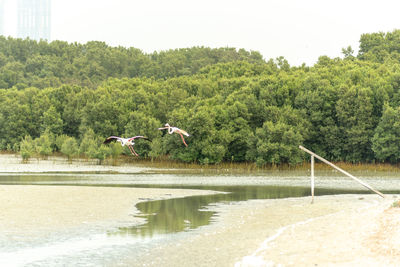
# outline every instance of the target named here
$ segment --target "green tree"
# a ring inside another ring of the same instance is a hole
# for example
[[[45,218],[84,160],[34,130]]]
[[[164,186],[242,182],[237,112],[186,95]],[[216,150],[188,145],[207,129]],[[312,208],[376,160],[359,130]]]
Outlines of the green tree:
[[[59,135],[63,133],[63,122],[61,118],[61,116],[56,110],[54,106],[51,106],[47,111],[43,113],[43,118],[42,127],[41,127],[43,131],[46,130],[55,135]]]
[[[329,80],[323,79],[319,76],[321,75],[312,74],[308,74],[303,82],[304,90],[297,95],[294,102],[294,107],[302,111],[305,115],[305,121],[310,124],[310,126],[306,135],[304,133],[304,146],[318,154],[330,160],[340,160],[342,156],[342,133],[339,129],[337,121],[336,110],[336,104],[339,97],[339,93],[337,89],[333,87]]]
[[[118,158],[122,153],[123,149],[120,143],[114,143],[110,145],[110,150],[109,154],[110,153],[115,165],[115,163]]]
[[[72,137],[67,137],[69,138],[66,138],[61,147],[61,152],[66,155],[68,156],[68,160],[71,161],[72,157],[76,156],[78,153],[78,145],[76,139]]]
[[[35,139],[34,142],[36,153],[44,157],[50,156],[53,151],[54,143],[54,135],[48,130],[46,130],[40,137]]]
[[[97,159],[98,159],[99,164],[103,164],[102,163],[108,156],[112,154],[112,150],[108,146],[104,145],[99,145],[101,146],[93,146],[89,147],[87,154],[90,158]]]
[[[258,165],[271,164],[279,164],[283,163],[296,164],[303,161],[303,153],[297,148],[303,141],[303,137],[294,127],[281,122],[274,123],[271,121],[264,122],[263,128],[258,128],[254,137],[250,138],[249,142],[253,149],[248,152],[247,158],[250,160],[254,160]]]
[[[360,162],[364,160],[372,160],[373,154],[370,141],[373,135],[374,127],[374,122],[372,98],[372,91],[368,88],[360,88],[354,86],[350,88],[344,88],[344,91],[337,102],[336,109],[340,131],[342,132],[343,136],[342,142],[343,146],[343,153],[342,158],[347,161],[354,162]]]
[[[36,145],[37,154],[50,154],[47,137],[57,136],[50,147],[58,152],[70,136],[80,141],[79,153],[102,161],[109,156],[117,157],[122,147],[117,145],[102,146],[103,139],[110,135],[132,136],[141,135],[149,137],[153,142],[137,140],[135,147],[140,155],[154,157],[164,156],[183,161],[217,165],[221,161],[242,161],[249,160],[263,164],[295,163],[301,160],[296,153],[300,144],[331,160],[355,162],[396,161],[396,153],[389,146],[397,135],[389,130],[391,114],[390,108],[383,108],[385,102],[396,112],[400,102],[400,29],[392,32],[361,35],[359,52],[356,58],[351,47],[343,48],[344,58],[321,56],[312,68],[305,65],[291,67],[283,57],[266,60],[257,52],[240,49],[196,47],[156,52],[147,55],[135,48],[111,47],[105,43],[94,41],[82,44],[58,41],[48,42],[0,37],[0,149],[19,149],[22,137],[30,135]],[[188,147],[183,145],[179,135],[170,135],[156,129],[167,123],[188,131],[191,136],[185,137]],[[123,153],[131,153],[125,147]]]
[[[249,148],[245,157],[249,160],[257,162],[257,165],[286,163],[293,164],[300,163],[303,159],[303,154],[298,148],[299,145],[303,144],[304,138],[303,136],[307,136],[310,126],[308,122],[305,118],[305,114],[300,110],[293,109],[292,107],[288,106],[280,107],[272,106],[267,109],[267,114],[268,120],[264,123],[262,127],[256,129],[254,136],[249,136]]]
[[[346,59],[352,59],[354,58],[353,53],[354,55],[354,51],[351,47],[351,46],[346,47],[348,48],[342,48],[342,53]]]
[[[64,134],[57,136],[55,138],[54,144],[55,142],[55,151],[61,151],[62,146],[65,141],[65,140],[69,138],[70,137]]]
[[[20,144],[20,154],[22,158],[23,162],[27,162],[34,152],[35,150],[32,138],[30,138],[32,137],[28,135],[24,137]]]
[[[95,134],[93,130],[90,127],[84,134],[82,139],[80,143],[79,149],[79,153],[80,155],[85,154],[86,156],[90,156],[88,154],[89,148],[93,146],[97,147],[98,145],[98,139]]]
[[[399,108],[395,109],[389,106],[390,105],[385,105],[382,117],[378,125],[375,130],[374,135],[372,139],[372,150],[374,151],[375,155],[378,160],[383,162],[388,161],[392,163],[398,162],[400,158],[400,112]]]

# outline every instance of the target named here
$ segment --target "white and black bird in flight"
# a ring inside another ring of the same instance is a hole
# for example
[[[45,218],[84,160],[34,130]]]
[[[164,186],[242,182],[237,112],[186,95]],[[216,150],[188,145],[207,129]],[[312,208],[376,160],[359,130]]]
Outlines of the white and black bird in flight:
[[[127,145],[129,148],[132,154],[138,156],[138,155],[133,148],[135,138],[136,139],[144,139],[148,141],[152,141],[150,139],[144,136],[137,136],[126,138],[124,138],[116,136],[111,136],[107,138],[106,139],[103,143],[103,144],[107,144],[113,141],[115,141],[120,142],[122,146],[123,146]]]
[[[164,126],[166,127],[158,128],[158,130],[161,130],[168,129],[168,134],[178,133],[181,137],[183,142],[186,147],[188,146],[185,141],[183,135],[188,136],[190,136],[187,132],[183,130],[176,127],[171,127],[167,122]]]

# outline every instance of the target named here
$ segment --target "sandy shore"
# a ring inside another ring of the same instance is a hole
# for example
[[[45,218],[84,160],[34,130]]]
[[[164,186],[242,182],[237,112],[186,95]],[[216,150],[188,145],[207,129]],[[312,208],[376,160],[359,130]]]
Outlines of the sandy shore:
[[[291,219],[281,218],[285,225],[275,230],[275,234],[268,237],[260,244],[257,249],[237,262],[235,266],[252,266],[260,262],[272,266],[279,264],[286,266],[399,266],[400,258],[399,238],[400,230],[400,209],[389,208],[394,199],[382,200],[375,196],[367,195],[362,197],[358,196],[347,196],[325,197],[319,198],[318,202],[309,207],[308,203],[291,204],[288,208]]]
[[[22,163],[22,159],[20,155],[16,154],[0,154],[0,173],[35,173],[58,172],[107,172],[130,173],[139,173],[148,170],[148,168],[133,166],[130,164],[123,164],[118,166],[104,165],[98,165],[96,160],[81,160],[77,159],[72,161],[72,163],[67,161],[65,157],[52,156],[45,159],[31,158],[27,163]]]
[[[166,242],[153,248],[148,252],[133,259],[126,258],[120,261],[118,266],[305,266],[396,266],[400,260],[400,208],[390,208],[395,196],[387,196],[386,200],[374,195],[341,195],[339,196],[321,196],[316,198],[314,204],[310,204],[310,198],[296,198],[225,203],[212,208],[220,212],[218,222],[199,229],[177,242]],[[63,186],[0,185],[0,219],[1,239],[22,242],[48,234],[75,228],[101,227],[107,229],[120,226],[125,223],[133,224],[141,222],[132,216],[136,211],[134,205],[144,198],[158,199],[211,193],[207,191],[168,189]]]
[[[289,266],[399,266],[400,258],[400,228],[400,208],[390,208],[393,201],[392,195],[385,199],[370,195],[319,196],[311,206],[309,198],[298,198],[275,200],[257,200],[222,206],[218,208],[221,212],[220,223],[211,226],[207,226],[207,230],[192,236],[184,241],[171,245],[158,247],[142,258],[131,259],[130,266]]]
[[[142,222],[140,219],[133,216],[137,211],[135,205],[139,202],[148,199],[161,199],[183,197],[190,195],[198,195],[211,193],[210,191],[200,190],[162,189],[126,188],[102,187],[70,186],[46,186],[24,185],[0,185],[0,227],[2,230],[2,235],[10,235],[25,236],[45,234],[51,232],[55,232],[60,230],[65,231],[72,228],[78,228],[91,226],[116,227],[122,224],[128,224],[133,225]]]

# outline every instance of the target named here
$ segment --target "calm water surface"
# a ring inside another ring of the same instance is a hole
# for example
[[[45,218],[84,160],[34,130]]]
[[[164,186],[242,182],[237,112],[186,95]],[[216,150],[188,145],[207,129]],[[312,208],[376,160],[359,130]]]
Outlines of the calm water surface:
[[[256,175],[252,176],[241,176],[183,175],[149,174],[37,174],[0,174],[0,184],[25,184],[48,185],[66,185],[99,186],[157,188],[201,189],[222,192],[214,195],[192,196],[183,198],[160,200],[143,199],[143,201],[135,206],[142,213],[138,216],[146,219],[147,223],[137,226],[120,228],[120,233],[144,237],[151,237],[157,234],[165,234],[194,229],[212,222],[217,216],[216,212],[205,208],[220,203],[243,201],[254,199],[271,199],[310,196],[309,177],[302,172],[277,172],[269,176]],[[332,176],[324,179],[323,188],[318,188],[318,181],[316,185],[315,195],[362,193],[371,193],[351,179]],[[389,179],[378,178],[371,183],[385,193],[400,193],[400,180],[395,176]],[[379,184],[384,182],[387,186],[380,189]],[[368,181],[369,177],[363,177]]]
[[[73,265],[96,266],[100,265],[107,266],[119,261],[127,255],[131,257],[137,254],[145,253],[158,244],[168,242],[174,242],[196,231],[205,231],[202,227],[214,222],[218,221],[218,213],[212,208],[217,205],[253,199],[266,199],[310,196],[309,176],[302,172],[289,174],[285,172],[268,176],[215,176],[193,175],[137,174],[42,174],[38,175],[26,174],[0,174],[0,184],[34,184],[57,185],[106,186],[131,187],[182,188],[211,190],[221,192],[212,195],[196,196],[175,199],[159,200],[145,199],[135,207],[141,212],[138,216],[147,220],[143,225],[129,225],[108,230],[100,229],[83,229],[67,233],[63,236],[48,236],[39,240],[34,239],[27,243],[18,242],[18,238],[5,238],[0,235],[0,262],[15,263],[14,266],[36,266],[45,265],[58,266]],[[370,193],[361,186],[348,179],[340,179],[327,177],[319,184],[323,187],[316,187],[316,195],[359,193]],[[366,177],[376,188],[387,193],[400,193],[400,180],[396,177],[385,179],[378,178],[374,180]],[[22,262],[17,260],[24,258]]]

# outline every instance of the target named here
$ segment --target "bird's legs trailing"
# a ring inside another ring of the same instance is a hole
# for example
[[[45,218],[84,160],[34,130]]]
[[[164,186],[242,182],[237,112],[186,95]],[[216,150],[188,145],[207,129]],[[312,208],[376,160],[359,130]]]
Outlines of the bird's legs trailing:
[[[133,146],[129,145],[128,146],[132,154],[136,156],[139,156],[135,151],[133,148]]]
[[[188,146],[185,141],[182,134],[180,133],[179,133],[182,139],[182,140],[186,147]]]

